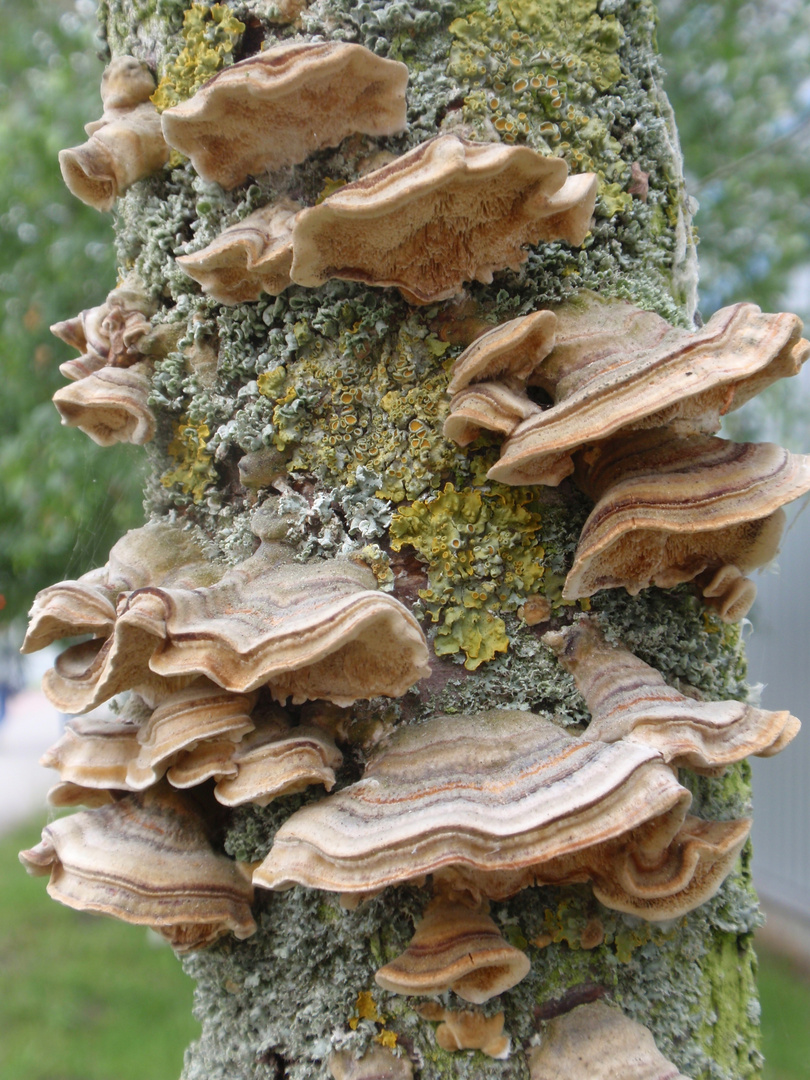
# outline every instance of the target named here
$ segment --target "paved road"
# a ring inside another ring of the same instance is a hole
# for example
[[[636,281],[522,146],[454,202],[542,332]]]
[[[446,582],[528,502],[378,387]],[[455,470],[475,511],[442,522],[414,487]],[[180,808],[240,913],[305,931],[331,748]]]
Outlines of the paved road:
[[[39,766],[38,761],[43,752],[60,737],[62,718],[39,690],[24,690],[10,699],[5,719],[0,722],[0,832],[4,832],[39,810],[45,813],[47,791],[57,780],[56,772]]]

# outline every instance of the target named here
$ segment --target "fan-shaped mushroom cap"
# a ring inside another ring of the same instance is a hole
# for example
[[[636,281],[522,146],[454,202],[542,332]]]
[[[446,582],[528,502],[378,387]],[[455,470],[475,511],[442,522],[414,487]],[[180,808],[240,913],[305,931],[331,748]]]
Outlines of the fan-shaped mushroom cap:
[[[530,1080],[690,1080],[660,1054],[649,1029],[600,1001],[579,1006],[548,1023],[541,1045],[532,1050],[529,1058]]]
[[[122,441],[142,446],[154,436],[155,420],[148,403],[151,385],[146,364],[141,363],[130,367],[103,367],[56,391],[52,398],[65,425],[79,428],[99,445],[109,446]]]
[[[541,411],[539,406],[532,402],[527,395],[500,381],[490,381],[472,385],[463,389],[452,398],[449,414],[443,426],[443,435],[464,447],[477,438],[482,429],[507,436],[516,429],[521,422]]]
[[[405,1056],[396,1057],[390,1050],[380,1046],[372,1046],[359,1060],[349,1050],[333,1051],[328,1060],[328,1066],[334,1080],[413,1080],[413,1070],[410,1060]]]
[[[156,312],[156,306],[146,293],[138,277],[130,276],[110,292],[102,305],[84,310],[74,317],[52,325],[50,329],[55,336],[84,355],[60,365],[60,372],[70,380],[82,379],[104,367],[127,367],[143,359],[137,345],[151,329],[150,317]]]
[[[317,287],[333,277],[400,288],[408,301],[421,304],[448,298],[459,292],[465,280],[491,281],[493,273],[508,267],[516,270],[528,256],[525,246],[548,240],[563,240],[580,245],[587,233],[595,201],[596,179],[591,173],[566,179],[567,169],[561,158],[546,157],[527,147],[472,143],[453,135],[438,135],[388,165],[342,187],[318,205],[300,212],[293,233],[294,258],[290,277],[298,284]]]
[[[94,571],[77,581],[67,581],[48,587],[37,594],[29,614],[29,627],[21,650],[24,654],[34,652],[64,637],[89,633],[98,636],[107,636],[112,630],[115,618],[115,596],[110,594],[103,579],[99,580],[99,571]]]
[[[279,724],[267,723],[257,726],[255,733],[245,738],[233,754],[231,759],[237,770],[235,776],[220,779],[215,788],[215,796],[223,805],[236,806],[249,802],[263,807],[279,796],[298,792],[313,784],[322,783],[328,792],[335,783],[335,771],[344,759],[327,731],[313,725],[300,725],[287,730]]]
[[[503,446],[501,457],[488,474],[490,478],[508,484],[557,484],[573,470],[572,452],[619,431],[678,424],[683,433],[717,431],[721,416],[738,407],[776,379],[795,374],[810,352],[810,344],[800,337],[801,321],[791,314],[763,314],[754,304],[739,304],[719,310],[699,332],[691,333],[673,327],[655,313],[642,311],[620,301],[603,301],[591,293],[557,310],[556,345],[529,380],[551,393],[555,405],[524,422]]]
[[[131,593],[119,612],[115,635],[122,645],[132,636],[134,644],[148,635],[153,643],[148,662],[150,670],[167,679],[202,673],[226,689],[243,693],[268,683],[280,702],[291,696],[295,703],[320,697],[340,705],[379,695],[398,697],[428,672],[426,642],[418,622],[397,599],[378,590],[371,570],[347,560],[333,559],[308,564],[288,563],[289,553],[282,545],[264,544],[255,555],[232,570],[211,588],[191,590],[154,588]]]
[[[149,672],[143,658],[144,649],[154,649],[153,639],[128,642],[135,650],[115,648],[116,604],[132,590],[148,587],[157,579],[191,589],[210,584],[223,574],[225,567],[210,561],[192,534],[175,525],[154,523],[129,532],[112,548],[107,566],[84,575],[79,581],[67,581],[51,586],[37,594],[30,613],[30,625],[21,651],[34,652],[61,638],[89,632],[97,635],[95,639],[71,646],[58,657],[55,666],[43,677],[43,690],[60,712],[84,712],[123,690],[136,689],[153,703],[184,685],[183,681],[173,683]]]
[[[248,177],[302,162],[318,149],[338,145],[348,134],[359,133],[374,136],[392,135],[406,128],[405,92],[409,72],[404,64],[382,58],[360,45],[337,42],[321,43],[290,42],[270,48],[219,72],[186,101],[163,112],[162,121],[167,143],[189,157],[199,175],[230,190]]]
[[[62,736],[40,759],[41,766],[58,769],[62,784],[69,783],[80,789],[108,790],[132,790],[127,780],[127,767],[138,752],[138,725],[125,717],[119,718],[110,716],[106,718],[76,718],[66,725]],[[65,805],[60,799],[59,805]]]
[[[736,622],[742,619],[752,607],[757,595],[756,585],[749,579],[745,578],[737,566],[725,565],[714,573],[710,571],[698,576],[696,580],[701,589],[705,604],[714,609],[722,621]]]
[[[717,890],[747,834],[750,822],[708,823],[683,820],[691,798],[655,749],[630,742],[607,744],[575,739],[546,717],[516,711],[495,710],[470,716],[440,717],[423,724],[399,727],[386,745],[371,758],[362,781],[295,812],[278,831],[271,851],[254,875],[256,885],[282,889],[297,884],[346,893],[368,893],[430,873],[494,899],[502,899],[529,885],[594,880],[594,893],[607,905],[652,919],[666,919],[692,909]]]
[[[488,912],[488,904],[475,909],[439,896],[429,904],[408,947],[402,955],[376,972],[375,980],[382,988],[398,994],[433,995],[452,989],[461,998],[475,1004],[480,1004],[513,987],[529,973],[530,963],[526,955],[506,942]]]
[[[557,318],[551,310],[540,310],[530,315],[514,319],[488,330],[463,351],[454,362],[451,380],[446,391],[451,394],[456,394],[470,384],[510,375],[524,382],[552,350],[554,346]]]
[[[194,750],[200,743],[228,743],[232,754],[234,745],[255,727],[250,714],[256,699],[256,694],[233,694],[201,678],[160,703],[137,732],[138,750],[133,755],[127,770],[127,786],[129,790],[140,790],[154,783],[186,752]]]
[[[810,456],[794,455],[773,444],[736,443],[709,436],[678,437],[666,428],[619,437],[582,457],[576,480],[581,488],[599,499],[583,528],[562,595],[568,600],[588,596],[603,588],[625,587],[632,595],[652,584],[667,588],[731,564],[743,574],[768,562],[776,554],[784,525],[783,505],[810,490]]]
[[[203,287],[203,291],[219,302],[229,305],[257,300],[262,292],[278,295],[291,283],[289,271],[292,264],[292,227],[300,205],[285,199],[264,207],[226,229],[210,244],[199,251],[176,258],[179,266]]]
[[[431,1002],[417,1007],[416,1011],[427,1019],[440,1022],[435,1034],[437,1044],[448,1053],[463,1050],[479,1050],[488,1056],[503,1060],[508,1059],[511,1048],[511,1038],[503,1032],[505,1015],[502,1011],[489,1016],[475,1010],[449,1010],[438,1004]]]
[[[593,717],[583,739],[607,742],[631,739],[656,747],[668,763],[711,771],[754,754],[767,757],[780,751],[797,734],[801,723],[787,712],[769,712],[735,701],[704,702],[687,697],[665,683],[661,674],[624,648],[608,645],[594,620],[583,618],[565,629],[545,634],[541,640],[554,651],[564,668],[571,673]]]
[[[90,138],[85,144],[59,152],[59,162],[63,177],[70,191],[84,202],[100,210],[111,210],[117,196],[137,181],[161,169],[169,159],[169,149],[164,140],[158,111],[149,99],[155,88],[154,78],[146,67],[133,57],[123,56],[114,60],[103,74],[101,91],[104,112],[101,118],[84,126]]]
[[[418,622],[398,600],[380,590],[369,568],[341,558],[301,565],[290,561],[290,550],[283,545],[263,543],[256,554],[232,570],[208,560],[200,547],[177,527],[156,525],[133,531],[113,548],[107,573],[106,591],[118,601],[114,624],[100,627],[105,636],[73,646],[61,654],[42,682],[44,690],[56,707],[67,712],[84,712],[123,690],[134,689],[152,705],[185,687],[202,674],[233,693],[248,693],[268,683],[279,701],[291,696],[296,703],[319,697],[342,706],[377,695],[399,696],[429,672],[427,645]],[[34,602],[32,632],[37,648],[76,631],[52,618],[45,634],[43,618],[76,583],[66,582],[47,590]]]
[[[19,855],[28,872],[38,876],[50,873],[48,892],[52,897],[73,908],[112,915],[127,922],[152,927],[165,936],[180,953],[207,945],[228,931],[243,939],[257,929],[250,912],[253,890],[236,862],[212,850],[203,819],[188,799],[162,784],[140,795],[129,795],[111,805],[62,818],[43,829],[41,844]]]

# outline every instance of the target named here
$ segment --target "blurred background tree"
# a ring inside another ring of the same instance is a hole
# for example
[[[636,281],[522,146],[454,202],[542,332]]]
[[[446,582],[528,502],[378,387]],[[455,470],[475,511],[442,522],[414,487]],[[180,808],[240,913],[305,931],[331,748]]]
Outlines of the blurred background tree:
[[[683,149],[688,190],[701,204],[695,220],[699,237],[700,309],[704,319],[725,304],[749,299],[768,311],[791,310],[810,323],[810,5],[804,0],[659,0],[659,41],[667,72],[665,87],[674,108]],[[782,381],[733,416],[727,431],[735,439],[772,439],[796,451],[807,451],[807,418],[810,407],[810,371],[797,379]]]
[[[93,44],[96,3],[67,0],[35,0],[28,4],[0,0],[0,160],[0,333],[3,395],[0,399],[0,588],[3,622],[25,613],[38,589],[66,577],[74,577],[106,559],[109,548],[126,529],[142,522],[143,454],[133,447],[102,448],[62,426],[49,397],[64,382],[57,365],[76,353],[50,335],[49,325],[102,302],[115,283],[115,261],[109,217],[84,206],[67,191],[57,167],[57,151],[84,140],[82,124],[101,115],[99,83],[103,65]]]
[[[82,123],[100,116],[99,80],[103,65],[96,52],[94,0],[36,0],[26,5],[0,0],[4,31],[0,41],[0,153],[6,165],[0,177],[0,342],[5,392],[0,403],[0,581],[5,620],[24,613],[38,589],[102,563],[110,546],[126,529],[140,523],[144,455],[133,447],[100,448],[62,427],[49,397],[63,381],[57,366],[73,352],[50,335],[48,325],[101,302],[116,282],[110,219],[82,205],[64,188],[56,161],[58,150],[83,141]],[[668,73],[666,85],[680,128],[689,189],[702,205],[695,221],[700,235],[701,310],[705,319],[721,305],[748,298],[768,310],[793,309],[810,322],[810,7],[805,0],[660,0],[659,39]],[[810,397],[804,379],[777,385],[735,416],[730,432],[735,438],[772,438],[800,451]]]

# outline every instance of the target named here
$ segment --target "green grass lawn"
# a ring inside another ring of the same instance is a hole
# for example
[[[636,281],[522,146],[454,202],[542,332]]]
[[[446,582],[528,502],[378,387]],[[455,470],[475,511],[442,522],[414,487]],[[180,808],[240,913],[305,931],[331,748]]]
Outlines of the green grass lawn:
[[[29,878],[17,861],[17,851],[38,842],[40,826],[34,821],[0,838],[0,1078],[10,1080],[178,1080],[184,1049],[199,1031],[191,1016],[192,986],[169,947],[151,945],[146,931],[104,918],[74,912],[51,900],[45,892],[45,880]],[[762,1080],[809,1080],[810,1066],[810,979],[785,959],[761,951],[760,964],[764,1052],[768,1061]]]

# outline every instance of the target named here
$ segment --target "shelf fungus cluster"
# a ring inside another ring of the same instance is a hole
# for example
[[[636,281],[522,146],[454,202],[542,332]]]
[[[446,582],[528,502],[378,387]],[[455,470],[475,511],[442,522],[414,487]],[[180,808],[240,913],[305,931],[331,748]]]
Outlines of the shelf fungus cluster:
[[[63,424],[79,428],[102,447],[119,442],[144,444],[154,436],[155,420],[148,403],[151,386],[151,365],[150,350],[155,342],[150,319],[157,309],[136,280],[127,280],[111,292],[102,305],[81,312],[77,317],[52,325],[51,332],[58,338],[79,351],[81,355],[62,364],[59,371],[72,382],[54,393],[53,399]]]
[[[541,310],[486,331],[456,359],[448,389],[452,397],[444,434],[464,447],[485,430],[504,438],[498,462],[488,471],[489,478],[509,485],[556,485],[569,476],[596,504],[582,531],[562,596],[569,601],[587,597],[602,589],[623,587],[632,595],[653,584],[664,588],[695,580],[707,601],[726,622],[741,619],[752,605],[756,588],[744,575],[770,561],[777,552],[785,520],[782,506],[810,490],[810,458],[767,444],[735,444],[713,436],[724,416],[778,379],[796,374],[810,353],[799,318],[789,314],[764,315],[755,305],[742,303],[718,311],[701,330],[693,333],[673,327],[655,313],[587,293],[553,311]]]
[[[40,591],[33,604],[24,653],[73,638],[44,677],[44,692],[61,712],[77,714],[42,761],[59,773],[52,804],[87,808],[53,823],[21,860],[62,903],[156,928],[181,952],[254,932],[253,890],[317,889],[339,894],[346,910],[399,884],[425,888],[426,905],[409,944],[375,970],[379,992],[429,1000],[413,1004],[442,1050],[508,1058],[513,1044],[497,1002],[530,974],[528,944],[499,924],[499,903],[533,887],[587,885],[605,908],[651,922],[678,920],[712,897],[730,872],[749,832],[750,821],[700,819],[678,769],[713,775],[748,756],[782,751],[800,727],[790,714],[682,692],[585,616],[525,646],[550,650],[575,680],[592,720],[575,734],[548,713],[518,709],[431,704],[434,687],[367,737],[370,704],[353,730],[357,702],[401,697],[430,674],[430,645],[408,602],[417,590],[403,559],[387,592],[360,556],[297,558],[276,498],[259,494],[268,481],[288,494],[324,493],[323,474],[287,476],[284,453],[261,447],[256,481],[246,454],[240,473],[254,503],[255,553],[231,565],[210,557],[216,541],[182,519],[184,509],[125,534],[99,569]],[[438,304],[505,270],[520,271],[530,247],[549,242],[582,245],[590,229],[599,182],[593,173],[570,175],[565,161],[521,145],[473,140],[453,125],[415,145],[406,133],[407,67],[351,42],[289,40],[219,70],[189,98],[159,113],[151,71],[135,57],[116,58],[102,77],[103,118],[87,126],[88,142],[59,156],[70,191],[101,210],[179,153],[204,182],[231,190],[269,172],[272,202],[172,250],[177,263],[217,304],[236,305],[337,279],[399,292],[415,308]],[[562,590],[568,602],[620,587],[629,593],[693,582],[723,620],[740,620],[756,592],[746,575],[775,556],[783,529],[785,504],[810,490],[810,459],[769,444],[736,444],[715,436],[722,417],[776,380],[796,373],[810,352],[797,317],[737,303],[691,333],[631,305],[583,291],[564,304],[484,329],[479,312],[468,323],[478,335],[453,362],[444,435],[463,448],[488,431],[503,442],[487,480],[513,486],[557,486],[568,477],[594,502]],[[102,445],[152,440],[151,364],[170,337],[146,288],[131,276],[97,306],[51,328],[80,355],[61,365],[69,384],[53,397],[62,418]],[[532,1080],[609,1076],[686,1080],[657,1050],[647,1029],[599,1002],[576,1008],[550,1023],[525,1060]],[[222,854],[222,826],[234,806],[258,805],[315,788],[280,825],[264,858],[248,867]],[[358,1054],[338,1040],[320,1064],[337,1080],[407,1080],[419,1071],[391,1041]],[[314,204],[303,174],[338,146],[352,177]],[[514,602],[527,627],[549,622],[552,606],[535,588]],[[483,541],[464,569],[471,590],[487,553]],[[461,498],[447,515],[461,533]],[[121,696],[108,715],[82,716]]]
[[[160,114],[150,99],[155,90],[155,81],[147,66],[132,56],[122,56],[112,62],[102,75],[101,94],[104,111],[101,118],[85,125],[88,141],[83,145],[60,151],[59,161],[63,177],[70,191],[85,203],[101,211],[110,210],[118,196],[136,182],[160,170],[168,162],[170,151],[162,132]]]
[[[255,555],[232,570],[211,563],[193,537],[175,525],[155,524],[128,533],[112,550],[107,567],[45,589],[35,601],[24,651],[34,651],[68,636],[91,634],[90,639],[65,649],[43,681],[45,692],[60,711],[82,713],[128,690],[128,703],[118,717],[75,719],[42,762],[59,770],[60,781],[50,796],[56,805],[86,804],[95,808],[46,830],[42,845],[22,857],[33,873],[52,871],[50,891],[66,903],[154,926],[185,948],[205,944],[229,928],[244,937],[253,923],[213,915],[194,936],[187,928],[202,883],[186,878],[185,867],[205,858],[205,799],[198,808],[194,788],[213,780],[213,797],[221,806],[260,805],[319,783],[331,789],[342,756],[334,741],[334,719],[326,703],[345,707],[359,698],[401,695],[427,672],[427,647],[418,622],[398,600],[378,590],[370,569],[345,559],[295,565],[284,545],[263,540]],[[100,864],[131,840],[132,856],[113,880],[114,895],[105,907]],[[272,700],[315,703],[294,723]],[[253,888],[238,868],[232,872],[248,905]],[[162,820],[202,821],[179,831],[177,840]],[[186,845],[184,859],[172,862],[177,845]],[[139,837],[151,832],[152,844],[141,846]],[[217,854],[214,866],[222,865],[234,865]],[[161,906],[152,894],[169,898]],[[143,905],[132,899],[141,890]]]

